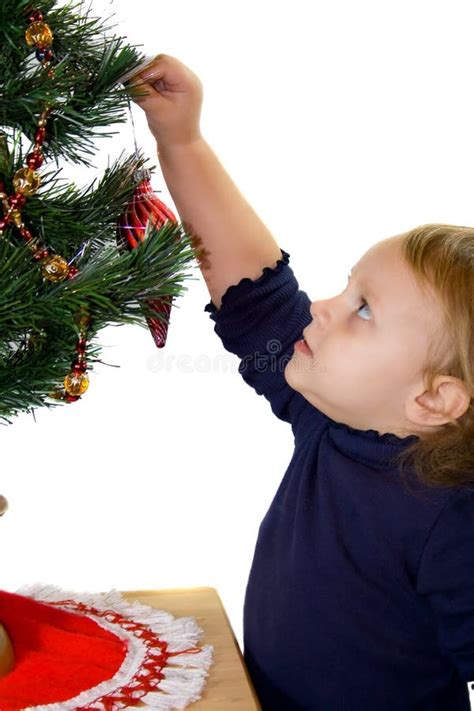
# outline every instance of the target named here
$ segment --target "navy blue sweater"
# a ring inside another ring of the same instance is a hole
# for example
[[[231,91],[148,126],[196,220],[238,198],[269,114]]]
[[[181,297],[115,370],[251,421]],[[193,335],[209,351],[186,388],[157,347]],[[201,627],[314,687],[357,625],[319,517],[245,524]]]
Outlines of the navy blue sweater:
[[[218,310],[211,300],[205,307],[226,350],[241,358],[239,372],[245,381],[268,400],[275,416],[291,424],[294,440],[294,453],[269,509],[260,526],[244,604],[244,657],[264,711],[469,711],[468,681],[474,680],[474,492],[467,488],[435,489],[421,485],[408,470],[404,480],[392,457],[417,438],[359,430],[330,419],[286,384],[283,371],[302,332],[311,321],[309,296],[300,289],[289,263],[289,255],[284,250],[275,268],[267,267],[256,281],[246,278],[228,288]]]

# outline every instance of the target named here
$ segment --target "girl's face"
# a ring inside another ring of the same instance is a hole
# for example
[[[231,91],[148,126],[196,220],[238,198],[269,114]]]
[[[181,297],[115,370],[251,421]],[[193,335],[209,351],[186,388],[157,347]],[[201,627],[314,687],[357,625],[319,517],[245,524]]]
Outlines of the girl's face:
[[[371,247],[353,268],[345,290],[332,298],[313,302],[311,306],[312,321],[303,333],[312,355],[295,350],[285,369],[285,378],[289,385],[330,418],[361,430],[373,429],[382,434],[389,432],[403,437],[423,431],[423,426],[409,416],[417,410],[410,404],[426,391],[422,371],[431,343],[446,348],[447,343],[442,343],[443,330],[441,310],[432,292],[424,293],[400,253],[400,235],[379,242]]]

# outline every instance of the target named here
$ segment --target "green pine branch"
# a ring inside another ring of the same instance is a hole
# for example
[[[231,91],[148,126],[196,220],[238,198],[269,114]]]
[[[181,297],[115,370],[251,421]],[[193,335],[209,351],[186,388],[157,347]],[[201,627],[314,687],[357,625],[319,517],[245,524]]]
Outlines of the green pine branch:
[[[139,178],[135,171],[148,166],[143,155],[121,156],[103,174],[81,189],[60,177],[59,159],[89,165],[97,136],[110,136],[114,133],[98,133],[94,129],[125,121],[130,90],[118,83],[119,77],[137,67],[144,58],[120,37],[106,36],[107,23],[83,12],[83,2],[56,8],[56,0],[45,0],[35,5],[53,31],[54,79],[49,78],[24,40],[31,0],[4,0],[0,5],[0,178],[8,195],[14,193],[13,176],[22,166],[33,141],[39,117],[46,104],[54,107],[48,120],[43,152],[46,161],[38,171],[42,184],[21,209],[23,223],[49,254],[59,254],[80,271],[74,278],[52,283],[44,278],[15,224],[9,224],[0,238],[0,421],[7,423],[22,411],[34,411],[35,407],[63,405],[47,396],[61,387],[65,376],[70,372],[80,331],[77,321],[79,311],[85,307],[92,320],[87,333],[86,358],[89,372],[100,358],[99,331],[109,325],[133,324],[147,329],[146,317],[159,318],[147,301],[180,297],[186,290],[187,269],[200,254],[195,248],[196,238],[185,232],[181,224],[168,221],[159,230],[148,224],[144,242],[130,252],[118,248],[117,222],[131,200]]]
[[[46,104],[54,106],[43,148],[47,160],[62,158],[73,163],[89,165],[91,161],[84,157],[95,154],[94,140],[100,137],[111,137],[118,132],[95,131],[95,128],[126,121],[129,91],[117,82],[122,75],[138,66],[145,58],[133,46],[125,45],[122,37],[109,37],[105,34],[108,27],[103,19],[89,18],[90,7],[85,16],[79,15],[78,10],[84,10],[84,3],[69,4],[57,9],[53,0],[37,3],[54,35],[52,49],[54,53],[54,78],[50,79],[35,57],[35,51],[26,44],[25,34],[28,24],[27,7],[32,4],[23,0],[4,0],[0,5],[0,83],[0,126],[18,127],[32,143],[39,114]]]
[[[32,264],[28,246],[13,247],[8,241],[0,241],[0,322],[2,326],[2,337],[0,349],[0,419],[5,419],[36,404],[49,405],[46,399],[54,386],[58,386],[70,370],[78,337],[80,333],[76,318],[81,307],[86,307],[92,320],[88,333],[89,346],[86,352],[88,365],[92,364],[98,351],[92,344],[93,338],[103,328],[109,325],[132,324],[147,328],[146,316],[160,317],[146,304],[147,300],[182,296],[187,289],[182,283],[191,277],[183,271],[196,256],[192,237],[185,233],[180,224],[167,221],[159,231],[149,225],[147,238],[135,249],[120,255],[115,247],[109,246],[101,250],[93,261],[78,264],[79,272],[73,279],[55,283],[46,282],[41,278],[38,267]],[[34,347],[20,346],[28,334],[33,336]]]

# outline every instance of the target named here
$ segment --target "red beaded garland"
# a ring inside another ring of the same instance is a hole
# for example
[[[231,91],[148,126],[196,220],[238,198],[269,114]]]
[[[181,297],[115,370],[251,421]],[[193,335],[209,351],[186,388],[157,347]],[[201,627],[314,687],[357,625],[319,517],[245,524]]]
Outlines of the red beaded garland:
[[[39,249],[33,256],[34,261],[40,261],[45,258],[49,256],[49,254],[48,250],[44,249],[43,250]]]
[[[79,271],[76,267],[70,265],[69,270],[67,277],[69,279],[73,278],[77,273],[78,275]]]
[[[26,200],[26,197],[22,194],[16,193],[13,195],[9,196],[8,201],[11,207],[19,208],[21,207],[25,204]]]
[[[44,158],[42,154],[37,152],[35,152],[28,154],[26,161],[29,168],[34,170],[41,167],[44,161]]]
[[[46,135],[46,125],[39,125],[35,132],[34,139],[35,144],[31,152],[27,155],[26,164],[31,171],[40,168],[45,160],[41,150]],[[5,192],[4,182],[0,180],[0,193],[4,193],[3,198],[7,198],[3,205],[9,204],[10,209],[5,216],[0,217],[0,233],[3,231],[12,218],[15,209],[18,215],[26,200],[25,194],[15,193],[8,197]],[[33,237],[31,233],[16,216],[14,216],[22,236],[28,243],[33,253],[33,259],[38,262],[50,257],[49,251],[41,246]],[[80,336],[76,344],[77,355],[72,367],[72,372],[82,375],[87,369],[86,358],[85,354],[87,341],[85,334]],[[54,56],[53,51],[48,47],[42,46],[37,40],[36,47],[36,57],[41,63],[45,70],[48,77],[54,78],[55,74],[50,64]],[[34,8],[30,5],[26,10],[29,23],[42,22],[44,18],[42,11]],[[68,402],[75,402],[81,398],[77,395],[72,395],[65,391],[59,396]],[[45,123],[53,107],[46,107],[41,116],[41,123]],[[67,275],[68,280],[79,273],[78,267],[70,266]],[[83,320],[89,326],[90,316]],[[51,397],[55,396],[54,392]]]
[[[33,10],[29,16],[28,19],[30,23],[40,21],[44,20],[43,19],[43,15],[41,11],[39,10]]]
[[[28,241],[32,240],[32,235],[28,229],[26,228],[21,228],[20,231],[21,235],[25,238],[26,241]]]
[[[42,126],[37,129],[35,133],[35,143],[40,144],[43,142],[46,134],[46,127]]]
[[[78,373],[83,373],[86,371],[87,367],[86,363],[75,363],[72,368],[73,372]]]

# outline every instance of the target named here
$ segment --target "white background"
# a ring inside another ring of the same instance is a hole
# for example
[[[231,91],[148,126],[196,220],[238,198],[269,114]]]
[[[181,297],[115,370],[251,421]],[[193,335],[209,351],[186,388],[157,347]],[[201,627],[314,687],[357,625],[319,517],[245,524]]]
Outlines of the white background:
[[[92,1],[92,14],[104,17],[115,13],[116,31],[147,54],[167,53],[177,57],[199,75],[205,88],[201,130],[236,183],[287,252],[301,287],[314,299],[333,295],[345,287],[348,270],[374,242],[428,222],[474,225],[472,57],[474,15],[471,2],[343,0],[320,2],[174,0],[158,3],[141,0]],[[174,303],[166,348],[158,352],[147,329],[130,326],[103,329],[104,361],[121,367],[94,366],[88,393],[76,404],[21,416],[0,430],[3,466],[0,491],[10,500],[10,509],[1,521],[3,588],[13,591],[25,583],[44,582],[75,590],[128,590],[216,586],[241,645],[244,592],[259,525],[291,458],[293,439],[290,426],[274,417],[267,402],[248,388],[237,373],[238,359],[225,351],[204,308],[210,297],[196,265],[184,296]],[[98,140],[95,163],[88,170],[65,164],[63,176],[81,185],[92,182],[123,149],[134,150],[130,119],[114,138]],[[141,108],[133,106],[138,143],[151,159],[157,154]],[[157,163],[153,189],[174,209]]]

